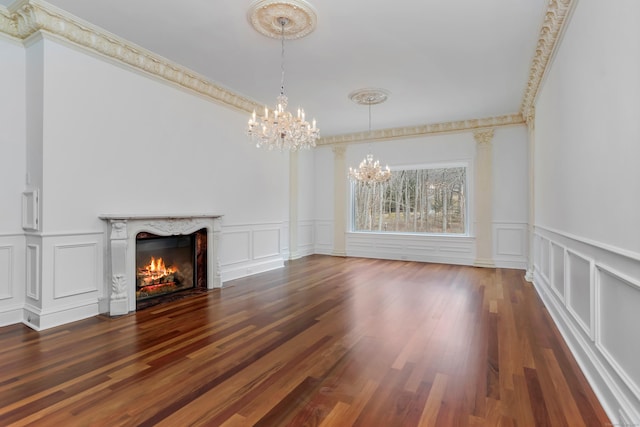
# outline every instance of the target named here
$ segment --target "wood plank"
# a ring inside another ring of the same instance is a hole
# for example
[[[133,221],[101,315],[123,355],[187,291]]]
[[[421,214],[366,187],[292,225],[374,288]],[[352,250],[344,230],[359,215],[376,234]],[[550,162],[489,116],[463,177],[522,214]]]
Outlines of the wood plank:
[[[99,316],[38,333],[20,324],[0,328],[0,425],[90,425],[94,426],[257,425],[373,426],[464,425],[606,425],[608,419],[532,286],[523,280],[523,271],[316,255],[289,262],[285,268],[225,283],[225,288],[115,318]]]

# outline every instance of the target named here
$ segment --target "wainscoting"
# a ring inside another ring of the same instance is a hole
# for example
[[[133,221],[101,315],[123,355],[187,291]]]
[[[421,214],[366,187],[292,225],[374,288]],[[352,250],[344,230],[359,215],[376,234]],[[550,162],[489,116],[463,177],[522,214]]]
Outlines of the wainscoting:
[[[26,293],[23,322],[37,330],[45,329],[93,316],[99,313],[99,302],[105,295],[103,262],[104,246],[104,232],[87,231],[87,232],[26,235]]]
[[[527,266],[528,238],[527,240],[527,223],[515,222],[493,222],[492,226],[493,236],[493,254],[496,267],[503,268],[513,268],[526,270]]]
[[[347,252],[348,256],[444,263],[463,265],[473,265],[475,260],[475,238],[462,236],[431,236],[357,233],[347,233]],[[512,268],[525,270],[527,266],[527,224],[519,222],[494,222],[492,226],[493,234],[493,261],[498,268]],[[329,221],[316,221],[316,254],[331,254],[333,242],[333,224]]]
[[[23,234],[4,234],[0,236],[0,326],[5,325],[22,322],[23,318],[25,271],[25,238]]]
[[[534,246],[534,283],[558,327],[614,424],[633,425],[640,423],[640,365],[637,358],[640,353],[640,298],[640,254],[632,253],[541,227],[536,227]]]
[[[221,276],[223,282],[279,268],[284,265],[284,253],[288,251],[288,234],[284,223],[279,222],[275,223],[246,224],[236,225],[223,225],[221,240],[220,266]]]
[[[435,236],[424,236],[407,234],[361,233],[347,233],[346,243],[348,256],[397,260],[403,260],[464,265],[472,265],[475,257],[475,239],[471,237]]]

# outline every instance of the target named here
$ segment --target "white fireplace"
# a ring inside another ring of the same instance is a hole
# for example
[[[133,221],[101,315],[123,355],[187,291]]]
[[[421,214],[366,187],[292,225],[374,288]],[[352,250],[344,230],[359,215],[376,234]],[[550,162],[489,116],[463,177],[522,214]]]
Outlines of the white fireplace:
[[[221,228],[221,215],[206,214],[190,215],[124,215],[106,214],[99,217],[107,222],[107,245],[105,265],[107,269],[107,276],[111,283],[109,294],[109,312],[112,316],[125,314],[136,309],[136,238],[139,233],[150,233],[161,236],[189,235],[199,230],[206,229],[207,235],[207,257],[206,261],[207,277],[207,288],[211,289],[221,287],[218,246]]]

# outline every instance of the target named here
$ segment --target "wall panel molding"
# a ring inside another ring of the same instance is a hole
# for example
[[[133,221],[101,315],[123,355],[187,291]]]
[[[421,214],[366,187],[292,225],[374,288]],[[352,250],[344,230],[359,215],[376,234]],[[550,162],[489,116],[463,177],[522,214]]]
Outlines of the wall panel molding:
[[[24,234],[0,235],[0,326],[19,323],[23,320],[23,310],[26,291],[26,248],[25,246],[26,242]]]
[[[347,256],[402,260],[444,263],[462,265],[473,265],[475,260],[475,241],[474,237],[450,236],[428,236],[375,233],[353,233],[347,233]]]
[[[630,277],[607,266],[596,265],[596,299],[597,303],[595,343],[597,347],[625,383],[636,395],[640,397],[640,364],[638,364],[638,356],[640,352],[640,339],[628,341],[623,337],[636,334],[640,325],[640,313],[637,308],[640,304],[640,281]]]
[[[14,245],[0,245],[0,300],[13,299],[13,289],[15,272],[14,261]]]
[[[566,267],[566,306],[569,312],[574,318],[578,325],[580,325],[589,338],[593,340],[594,334],[594,298],[595,300],[594,287],[593,260],[572,250],[567,250]]]
[[[223,282],[283,267],[285,258],[283,241],[286,235],[285,224],[273,222],[269,223],[258,223],[227,225],[223,225],[221,235],[220,256],[221,268],[221,277]]]
[[[99,261],[100,252],[98,248],[98,242],[89,242],[62,244],[53,244],[54,273],[53,278],[53,299],[60,299],[69,297],[98,291],[102,287],[99,282],[102,275],[99,269],[100,262]]]
[[[28,243],[26,247],[26,296],[36,301],[40,301],[40,283],[41,279],[40,274],[41,274],[40,261],[40,245]]]
[[[527,227],[527,223],[513,222],[499,222],[495,221],[492,223],[493,241],[493,257],[496,267],[503,268],[513,268],[526,270],[527,265],[527,254],[528,248],[527,244],[528,238]]]
[[[333,237],[334,233],[333,222],[332,220],[316,220],[314,223],[315,230],[314,228],[314,253],[319,254],[332,255],[333,251]]]
[[[640,318],[637,308],[640,303],[640,261],[631,256],[628,252],[612,251],[611,246],[590,244],[585,238],[575,239],[566,233],[557,233],[549,228],[536,226],[534,232],[534,285],[581,368],[614,425],[629,425],[640,424],[640,366],[637,362],[640,351],[640,342],[637,331]],[[551,270],[550,278],[541,274],[545,253],[540,248],[546,241],[551,249],[549,254]],[[556,284],[556,280],[563,280],[563,287]],[[561,289],[565,291],[563,299]]]

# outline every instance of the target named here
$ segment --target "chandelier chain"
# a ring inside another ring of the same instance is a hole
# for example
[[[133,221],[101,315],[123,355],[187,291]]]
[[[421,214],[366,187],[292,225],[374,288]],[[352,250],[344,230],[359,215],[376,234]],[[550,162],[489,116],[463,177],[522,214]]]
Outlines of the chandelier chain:
[[[285,39],[284,32],[285,26],[287,21],[286,18],[280,18],[281,30],[281,90],[280,94],[284,96],[285,78]]]

